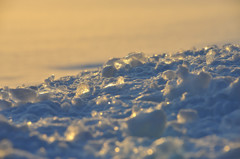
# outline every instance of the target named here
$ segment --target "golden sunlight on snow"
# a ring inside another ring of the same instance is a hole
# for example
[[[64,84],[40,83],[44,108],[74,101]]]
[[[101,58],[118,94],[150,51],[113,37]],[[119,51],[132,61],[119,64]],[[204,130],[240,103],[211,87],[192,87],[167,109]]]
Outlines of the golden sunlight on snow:
[[[148,54],[167,52],[172,52],[181,49],[190,49],[195,46],[200,47],[210,44],[235,43],[240,42],[240,21],[239,1],[235,0],[204,0],[200,1],[182,0],[184,1],[172,0],[167,1],[161,0],[127,0],[117,1],[105,0],[101,1],[95,0],[38,0],[34,1],[30,0],[0,0],[0,87],[7,86],[13,87],[23,84],[31,84],[43,82],[47,77],[54,73],[57,77],[77,74],[79,70],[93,68],[99,66],[110,57],[122,57],[133,51],[144,52]]]

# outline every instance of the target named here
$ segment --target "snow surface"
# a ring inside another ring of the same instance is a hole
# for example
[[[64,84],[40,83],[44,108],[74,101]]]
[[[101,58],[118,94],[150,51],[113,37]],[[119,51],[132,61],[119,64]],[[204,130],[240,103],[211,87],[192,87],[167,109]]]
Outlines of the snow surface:
[[[13,89],[7,87],[1,88],[0,113],[0,158],[90,158],[112,158],[119,159],[123,158],[168,159],[240,159],[240,49],[238,45],[227,44],[221,47],[211,46],[199,49],[184,51],[171,55],[165,54],[155,55],[148,57],[142,53],[132,53],[125,57],[109,59],[102,67],[94,71],[82,71],[76,76],[67,76],[55,80],[53,75],[46,79],[44,83],[36,86],[26,86]]]

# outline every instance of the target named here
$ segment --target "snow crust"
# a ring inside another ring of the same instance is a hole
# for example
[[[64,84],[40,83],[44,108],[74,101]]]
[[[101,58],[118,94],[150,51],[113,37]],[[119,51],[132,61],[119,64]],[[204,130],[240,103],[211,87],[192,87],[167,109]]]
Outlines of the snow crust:
[[[203,48],[178,52],[172,55],[166,54],[153,55],[149,57],[142,53],[130,53],[127,57],[110,59],[100,69],[93,71],[82,71],[76,76],[68,76],[57,79],[52,76],[48,78],[41,84],[34,86],[24,86],[12,89],[6,87],[0,89],[0,158],[112,158],[119,159],[123,158],[168,159],[209,159],[213,158],[224,159],[240,159],[240,49],[238,45],[227,44],[220,47],[214,45]]]

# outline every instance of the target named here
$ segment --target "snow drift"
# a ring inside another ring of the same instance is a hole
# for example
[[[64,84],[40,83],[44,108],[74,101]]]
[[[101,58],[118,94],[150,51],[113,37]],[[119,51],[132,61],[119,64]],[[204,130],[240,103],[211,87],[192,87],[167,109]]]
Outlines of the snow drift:
[[[6,87],[1,89],[0,112],[0,158],[130,158],[193,159],[215,158],[222,159],[239,159],[240,151],[240,49],[238,45],[227,44],[221,47],[214,46],[179,52],[172,55],[166,54],[155,55],[148,57],[142,53],[132,53],[125,57],[109,59],[102,67],[94,71],[82,71],[76,76],[69,76],[54,80],[54,75],[46,79],[44,83],[34,86],[24,86],[13,89]]]

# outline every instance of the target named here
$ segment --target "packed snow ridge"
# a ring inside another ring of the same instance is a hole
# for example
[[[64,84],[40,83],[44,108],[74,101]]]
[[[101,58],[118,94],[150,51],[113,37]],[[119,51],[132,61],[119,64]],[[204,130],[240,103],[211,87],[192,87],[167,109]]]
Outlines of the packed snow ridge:
[[[240,159],[240,49],[238,45],[227,44],[220,47],[214,46],[179,52],[171,55],[167,54],[155,55],[148,57],[142,53],[132,53],[125,57],[109,59],[102,67],[94,71],[82,71],[76,76],[69,76],[54,80],[54,75],[46,79],[44,83],[36,86],[24,86],[13,89],[7,87],[0,89],[1,94],[0,107],[0,158],[54,158],[58,159],[73,158],[78,159],[82,158],[93,159],[109,158],[120,159],[126,158],[167,159]]]

